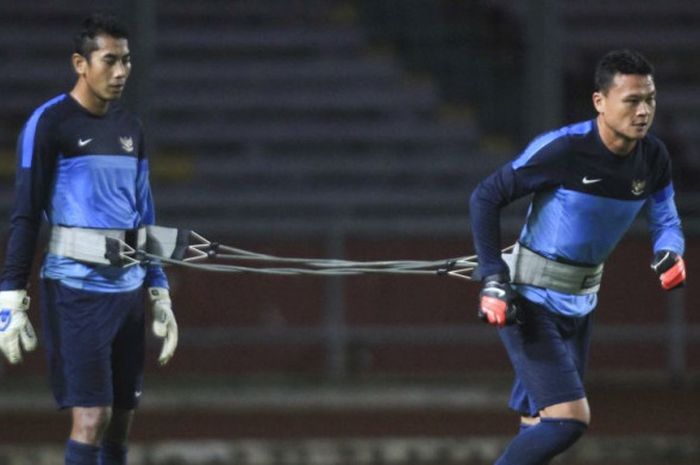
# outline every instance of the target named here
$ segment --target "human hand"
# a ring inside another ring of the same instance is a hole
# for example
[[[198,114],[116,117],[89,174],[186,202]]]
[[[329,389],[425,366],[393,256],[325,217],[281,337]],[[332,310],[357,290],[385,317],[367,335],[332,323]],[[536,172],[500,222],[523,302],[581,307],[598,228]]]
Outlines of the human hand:
[[[178,326],[172,308],[172,303],[170,298],[168,289],[155,287],[148,288],[148,294],[151,305],[153,321],[152,325],[152,329],[155,336],[164,340],[158,361],[161,366],[165,365],[173,356],[178,343]]]
[[[20,349],[20,343],[25,352],[33,351],[36,347],[38,341],[33,327],[26,314],[29,304],[30,299],[26,294],[26,290],[11,290],[7,291],[0,291],[0,349],[11,364],[16,364],[22,361],[22,353]]]
[[[686,274],[685,264],[683,258],[675,252],[667,250],[661,250],[654,255],[651,265],[652,270],[658,275],[662,288],[666,291],[685,286]]]
[[[487,323],[501,328],[507,325],[511,325],[518,322],[518,315],[519,309],[515,301],[517,295],[510,286],[507,277],[500,275],[494,275],[484,278],[484,286],[479,295],[479,304],[478,317],[483,321]]]

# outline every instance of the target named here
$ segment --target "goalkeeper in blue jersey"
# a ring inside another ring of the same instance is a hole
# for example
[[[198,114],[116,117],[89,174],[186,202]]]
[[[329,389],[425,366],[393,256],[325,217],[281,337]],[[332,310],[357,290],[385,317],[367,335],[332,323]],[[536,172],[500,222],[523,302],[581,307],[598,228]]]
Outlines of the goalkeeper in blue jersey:
[[[147,299],[153,311],[153,330],[163,341],[159,362],[164,365],[173,355],[177,344],[177,326],[171,307],[166,276],[157,264],[124,266],[118,263],[98,265],[76,260],[82,249],[92,246],[83,238],[108,236],[138,247],[143,240],[143,227],[155,223],[143,131],[139,121],[115,102],[121,95],[131,70],[127,33],[116,18],[95,14],[84,22],[82,31],[76,35],[72,64],[78,80],[71,91],[49,100],[33,112],[19,136],[15,200],[0,287],[0,349],[12,364],[21,361],[21,349],[33,350],[37,340],[26,313],[29,304],[26,289],[43,215],[50,226],[50,241],[40,274],[40,303],[51,387],[58,406],[72,411],[72,429],[65,450],[65,464],[100,465],[126,464],[128,431],[142,391],[145,344],[145,304]]]
[[[675,204],[669,155],[663,142],[648,133],[656,111],[656,92],[652,65],[638,52],[620,49],[606,54],[597,64],[593,100],[597,118],[561,128],[535,138],[519,156],[482,181],[471,195],[470,211],[474,242],[479,260],[478,274],[483,283],[479,306],[479,317],[498,328],[516,375],[509,406],[521,415],[521,431],[510,443],[495,465],[543,465],[575,443],[588,427],[590,412],[583,381],[591,330],[591,319],[606,259],[640,212],[644,212],[649,226],[653,250],[652,268],[658,275],[663,289],[670,290],[685,283],[684,239]],[[500,255],[500,209],[518,198],[534,193],[526,221],[513,253]]]

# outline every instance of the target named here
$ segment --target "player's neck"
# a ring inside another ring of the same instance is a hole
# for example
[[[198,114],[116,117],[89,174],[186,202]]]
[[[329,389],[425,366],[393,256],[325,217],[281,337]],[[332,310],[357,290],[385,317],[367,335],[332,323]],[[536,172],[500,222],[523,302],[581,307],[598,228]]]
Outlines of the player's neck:
[[[71,91],[70,94],[73,99],[88,112],[97,115],[102,115],[106,114],[109,108],[109,102],[99,98],[86,84],[79,80]]]
[[[615,155],[621,157],[625,157],[631,153],[632,153],[637,143],[637,140],[625,137],[608,126],[599,118],[597,122],[599,137],[607,149]]]

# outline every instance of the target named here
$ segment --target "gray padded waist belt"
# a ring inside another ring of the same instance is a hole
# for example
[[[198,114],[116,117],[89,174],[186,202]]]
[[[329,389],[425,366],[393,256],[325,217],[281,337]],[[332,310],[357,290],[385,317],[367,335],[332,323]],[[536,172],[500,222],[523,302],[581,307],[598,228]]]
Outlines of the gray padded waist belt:
[[[549,289],[564,293],[580,295],[595,293],[599,290],[603,272],[603,264],[593,267],[586,267],[567,264],[546,258],[526,248],[517,243],[512,253],[502,255],[503,259],[510,268],[511,283],[529,285]]]
[[[172,228],[150,225],[133,230],[98,229],[56,226],[52,226],[48,247],[48,252],[57,255],[92,264],[118,266],[129,266],[142,263],[136,252],[141,251],[162,257],[181,258],[185,253],[188,243],[189,232]]]

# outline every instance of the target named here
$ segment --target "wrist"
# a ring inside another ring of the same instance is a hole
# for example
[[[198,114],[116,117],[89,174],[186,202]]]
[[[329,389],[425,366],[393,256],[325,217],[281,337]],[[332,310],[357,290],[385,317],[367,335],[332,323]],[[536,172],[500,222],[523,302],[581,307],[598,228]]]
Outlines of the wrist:
[[[0,307],[4,308],[19,309],[24,309],[28,306],[28,302],[27,291],[24,289],[17,289],[15,290],[6,290],[0,291]]]
[[[653,271],[660,275],[668,270],[673,267],[680,258],[680,255],[673,251],[664,249],[659,251],[654,254],[652,261],[650,265]]]
[[[510,282],[510,277],[508,273],[497,273],[484,277],[482,281],[485,283],[490,283],[492,282],[501,284],[505,284]]]
[[[149,287],[147,291],[148,291],[148,297],[151,302],[162,301],[171,301],[168,288],[156,287]]]

